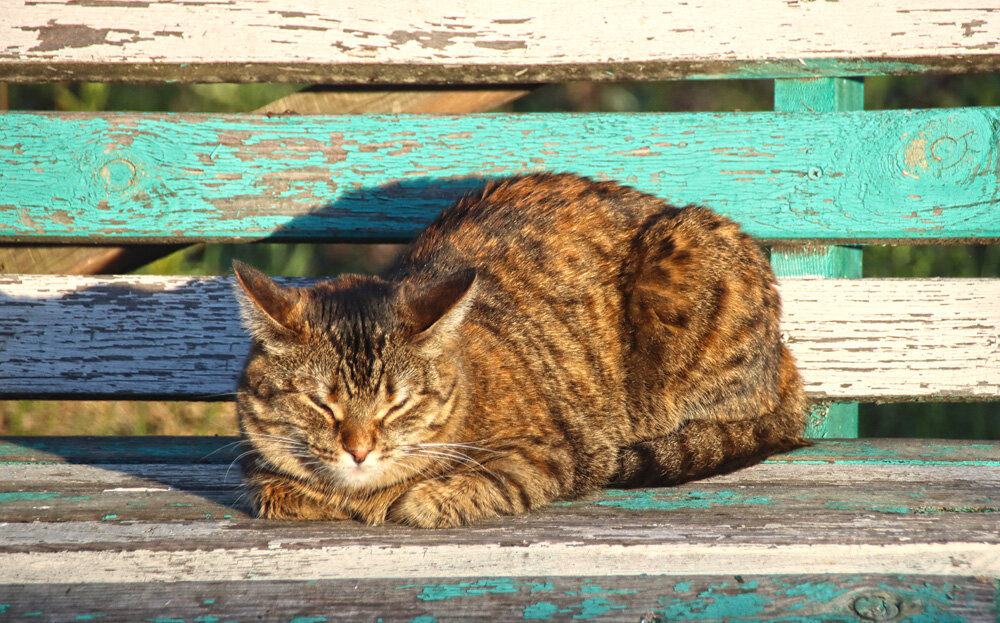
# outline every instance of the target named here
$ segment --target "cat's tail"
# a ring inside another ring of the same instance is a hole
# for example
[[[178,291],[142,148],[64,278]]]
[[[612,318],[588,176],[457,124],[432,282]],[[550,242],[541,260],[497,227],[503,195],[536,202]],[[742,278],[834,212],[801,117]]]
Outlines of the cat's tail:
[[[726,420],[690,420],[671,434],[637,443],[622,449],[619,454],[618,471],[612,481],[615,486],[668,486],[728,472],[760,462],[772,454],[810,445],[802,436],[805,422],[805,398],[801,380],[786,349],[779,387],[779,406],[770,413],[750,418]]]

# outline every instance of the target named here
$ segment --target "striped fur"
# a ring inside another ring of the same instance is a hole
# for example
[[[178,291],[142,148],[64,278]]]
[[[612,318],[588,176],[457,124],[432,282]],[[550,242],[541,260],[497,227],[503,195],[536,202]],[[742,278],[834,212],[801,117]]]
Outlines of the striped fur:
[[[424,527],[452,526],[529,510],[555,499],[573,498],[608,484],[670,484],[734,469],[803,443],[804,399],[801,380],[779,334],[780,303],[768,262],[754,242],[732,222],[700,207],[675,208],[654,197],[611,182],[595,182],[571,175],[537,174],[493,182],[443,212],[381,277],[343,276],[308,289],[281,288],[249,266],[237,265],[246,324],[256,339],[238,390],[238,408],[247,451],[244,468],[258,515],[279,518],[356,518],[373,524],[388,520]]]

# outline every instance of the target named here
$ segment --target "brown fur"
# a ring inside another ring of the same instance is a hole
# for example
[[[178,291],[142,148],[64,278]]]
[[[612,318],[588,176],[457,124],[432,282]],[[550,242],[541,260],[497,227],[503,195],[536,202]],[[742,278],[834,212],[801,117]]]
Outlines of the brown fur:
[[[612,483],[639,485],[673,484],[754,463],[773,452],[803,445],[804,397],[801,380],[779,334],[780,304],[772,271],[756,244],[732,222],[701,207],[673,208],[656,198],[610,182],[595,182],[571,175],[538,174],[496,181],[444,211],[382,277],[343,276],[308,289],[281,288],[247,265],[235,264],[243,288],[244,316],[256,339],[239,387],[238,408],[248,456],[243,463],[256,512],[265,518],[353,518],[376,524],[387,519],[422,527],[455,526],[494,516],[524,512],[556,499],[573,498]]]

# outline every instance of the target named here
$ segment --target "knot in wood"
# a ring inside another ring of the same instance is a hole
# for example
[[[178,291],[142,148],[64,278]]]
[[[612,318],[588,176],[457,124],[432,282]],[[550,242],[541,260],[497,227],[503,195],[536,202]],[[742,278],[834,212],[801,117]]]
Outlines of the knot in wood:
[[[963,137],[960,145],[958,140],[949,136],[937,138],[931,146],[930,151],[931,158],[944,168],[950,167],[955,165],[966,155],[967,148]]]
[[[132,185],[136,175],[137,168],[133,163],[123,158],[116,158],[104,164],[100,170],[100,174],[103,179],[106,186],[109,191],[123,191],[127,189]]]
[[[870,592],[857,597],[852,603],[852,607],[856,614],[863,619],[871,621],[889,621],[898,618],[901,612],[902,601],[891,593],[883,592]]]

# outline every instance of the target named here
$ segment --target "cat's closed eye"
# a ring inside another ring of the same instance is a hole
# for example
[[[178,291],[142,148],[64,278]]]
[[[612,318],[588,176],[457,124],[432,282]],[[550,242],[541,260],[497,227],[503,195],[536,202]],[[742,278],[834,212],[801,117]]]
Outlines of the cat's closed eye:
[[[395,400],[391,401],[388,405],[382,412],[379,422],[383,427],[400,424],[414,415],[419,411],[418,407],[422,401],[419,394],[414,396],[406,395],[397,396]]]
[[[299,395],[307,405],[324,416],[333,420],[338,423],[343,421],[344,417],[343,409],[334,401],[327,398],[322,398],[310,393],[303,393]]]

